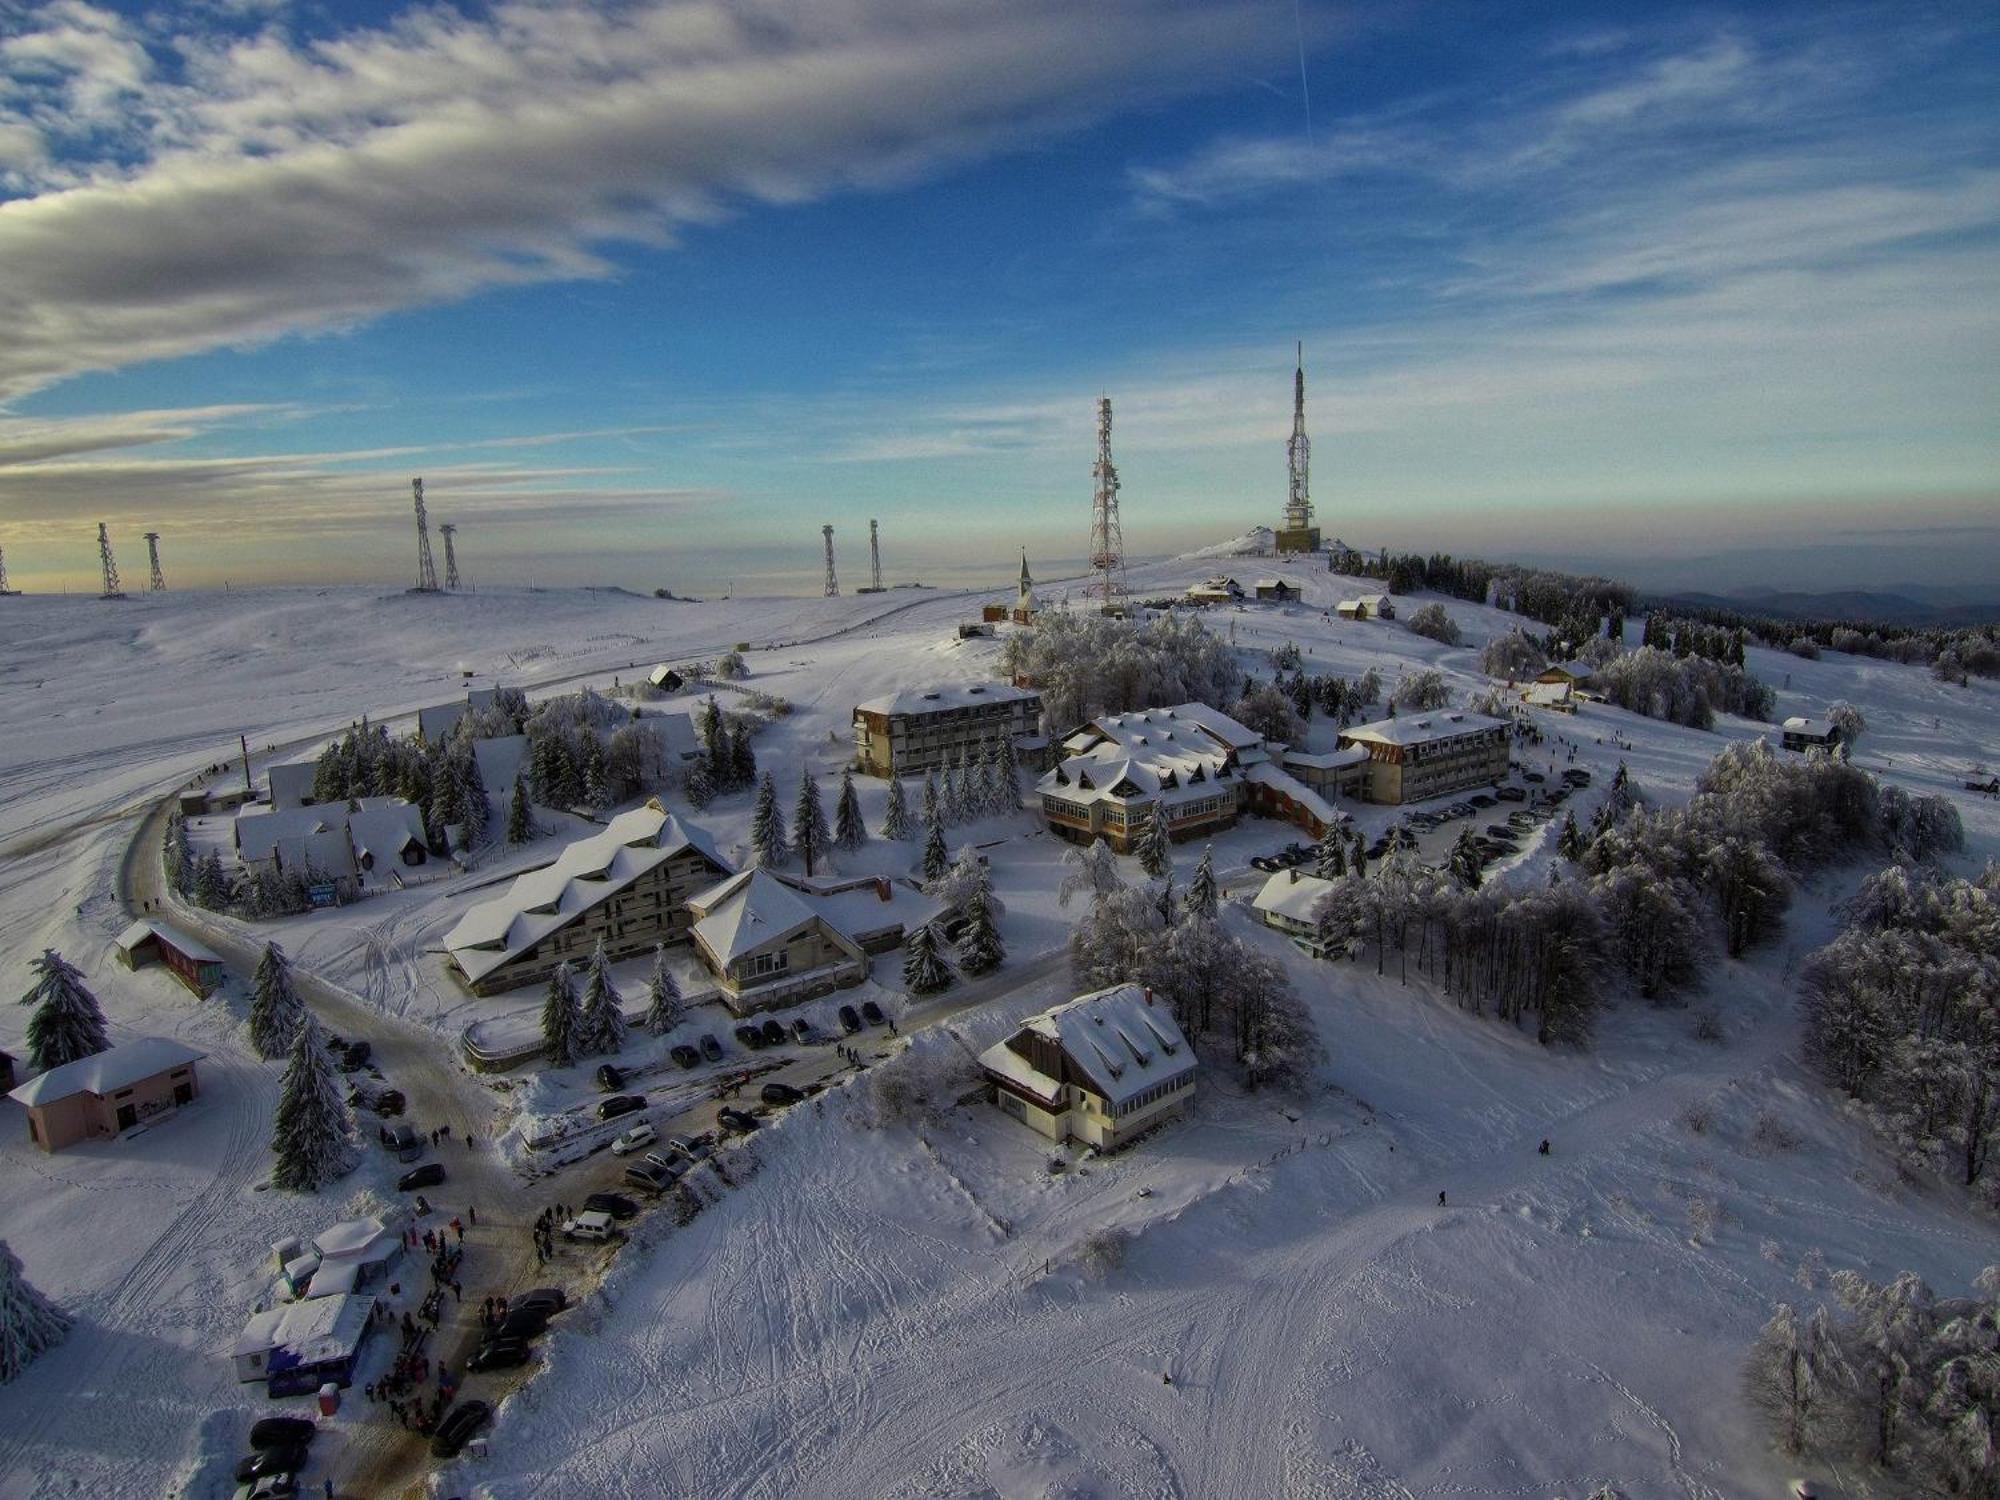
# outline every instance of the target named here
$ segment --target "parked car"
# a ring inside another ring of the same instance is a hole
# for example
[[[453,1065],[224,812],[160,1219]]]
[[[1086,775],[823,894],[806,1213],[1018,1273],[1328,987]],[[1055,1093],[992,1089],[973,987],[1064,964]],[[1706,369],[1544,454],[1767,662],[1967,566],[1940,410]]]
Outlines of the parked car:
[[[862,1022],[858,1013],[851,1004],[842,1004],[838,1009],[837,1015],[844,1033],[852,1035],[862,1030]]]
[[[526,1340],[516,1337],[499,1336],[490,1338],[479,1346],[467,1361],[466,1369],[475,1372],[515,1367],[527,1363],[532,1349]]]
[[[780,1082],[766,1082],[761,1089],[761,1097],[764,1104],[783,1107],[801,1102],[805,1096],[802,1091],[790,1085]]]
[[[491,1408],[486,1402],[467,1398],[455,1404],[439,1423],[432,1440],[431,1449],[433,1455],[447,1458],[456,1456],[470,1439],[491,1420]]]
[[[1275,857],[1264,855],[1258,855],[1251,858],[1250,862],[1253,868],[1268,873],[1275,873],[1282,867]]]
[[[756,1117],[744,1111],[731,1107],[725,1107],[718,1112],[718,1120],[721,1125],[730,1130],[740,1133],[750,1133],[759,1128],[760,1124]]]
[[[658,1138],[655,1128],[650,1122],[641,1122],[617,1137],[612,1143],[611,1149],[614,1155],[624,1156],[653,1143]]]
[[[670,1051],[670,1056],[673,1061],[684,1069],[692,1069],[700,1064],[701,1058],[695,1048],[687,1044],[675,1044]]]
[[[1564,770],[1562,776],[1564,780],[1576,786],[1588,786],[1592,779],[1590,771],[1581,767],[1571,767]]]
[[[718,1039],[712,1034],[703,1034],[699,1040],[699,1044],[702,1055],[710,1062],[716,1062],[721,1061],[724,1055],[724,1051]]]
[[[614,1219],[622,1221],[636,1216],[639,1211],[639,1205],[631,1199],[615,1192],[597,1192],[587,1196],[584,1201],[586,1211],[600,1211],[610,1214]]]
[[[815,1040],[816,1034],[811,1024],[804,1017],[797,1017],[791,1023],[791,1032],[795,1041],[800,1044],[806,1044]]]
[[[398,1190],[408,1192],[441,1184],[447,1178],[443,1162],[430,1161],[400,1176],[397,1182]]]
[[[739,1044],[750,1050],[761,1050],[765,1044],[763,1036],[759,1028],[753,1025],[746,1023],[734,1027],[734,1034]]]
[[[620,1232],[608,1214],[590,1210],[564,1223],[562,1230],[565,1237],[573,1240],[598,1243],[607,1242],[617,1237]]]
[[[608,1062],[598,1068],[595,1075],[597,1086],[606,1093],[616,1093],[623,1087],[624,1076],[620,1069]]]
[[[1508,825],[1496,823],[1488,826],[1485,831],[1487,835],[1497,840],[1510,841],[1516,837],[1515,830]]]
[[[522,1307],[509,1310],[488,1336],[490,1338],[508,1338],[531,1339],[539,1337],[545,1330],[551,1313],[539,1305]]]
[[[509,1312],[529,1307],[539,1307],[551,1314],[565,1310],[568,1304],[564,1288],[553,1286],[544,1286],[516,1295],[507,1302]]]
[[[406,1099],[401,1091],[391,1088],[387,1088],[376,1092],[372,1102],[372,1107],[379,1116],[387,1117],[401,1115],[406,1107]]]
[[[866,1023],[872,1026],[879,1026],[885,1024],[885,1016],[879,1004],[872,1000],[866,1000],[861,1007],[861,1012]]]
[[[357,1070],[367,1065],[372,1055],[372,1045],[364,1039],[345,1044],[342,1054],[342,1066],[349,1071]]]
[[[646,1101],[642,1095],[615,1095],[600,1101],[597,1110],[599,1120],[609,1120],[646,1108]]]
[[[675,1135],[667,1138],[665,1145],[674,1153],[692,1164],[705,1159],[712,1154],[713,1144],[710,1136],[704,1134],[693,1136]]]
[[[309,1444],[317,1434],[317,1425],[308,1419],[286,1416],[271,1416],[257,1420],[250,1430],[248,1441],[252,1448],[290,1447]]]
[[[299,1494],[296,1475],[287,1473],[265,1475],[241,1485],[235,1492],[235,1500],[292,1500]]]
[[[1470,805],[1476,809],[1486,809],[1495,805],[1497,794],[1480,793],[1475,795],[1469,799]]]
[[[1543,773],[1534,771],[1527,771],[1522,773],[1522,780],[1532,784],[1541,784],[1547,779]]]
[[[1524,802],[1527,794],[1523,788],[1514,786],[1498,788],[1493,795],[1498,801],[1519,802]]]
[[[763,1022],[760,1029],[765,1042],[769,1046],[783,1045],[788,1040],[782,1023],[772,1017]]]
[[[409,1123],[400,1123],[392,1126],[386,1124],[378,1128],[379,1139],[400,1161],[413,1162],[421,1156],[423,1148],[414,1128]]]
[[[649,1159],[626,1166],[623,1174],[624,1180],[635,1188],[654,1194],[662,1193],[675,1182],[675,1174]]]
[[[307,1447],[303,1444],[259,1448],[240,1461],[234,1477],[239,1484],[247,1484],[265,1476],[295,1474],[305,1466],[308,1456]]]

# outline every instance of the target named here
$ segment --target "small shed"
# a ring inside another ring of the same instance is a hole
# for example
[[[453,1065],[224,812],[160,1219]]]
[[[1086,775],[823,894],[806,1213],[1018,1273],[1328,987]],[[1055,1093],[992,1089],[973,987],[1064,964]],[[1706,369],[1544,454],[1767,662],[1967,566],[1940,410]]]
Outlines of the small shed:
[[[1283,579],[1258,579],[1255,584],[1255,597],[1262,601],[1286,603],[1298,601],[1302,595],[1299,587]]]
[[[162,962],[199,997],[207,998],[224,980],[223,961],[220,956],[194,938],[162,921],[140,918],[122,932],[115,942],[120,958],[128,969],[136,969],[152,962]]]
[[[403,1247],[402,1235],[388,1227],[378,1215],[340,1222],[317,1236],[314,1242],[321,1262],[312,1279],[310,1295],[318,1298],[334,1290],[345,1291],[364,1290],[386,1280]]]
[[[647,679],[652,687],[664,693],[677,693],[685,687],[685,679],[679,672],[669,665],[661,664],[652,669]]]
[[[206,1055],[167,1038],[139,1038],[48,1070],[10,1091],[9,1096],[27,1109],[31,1139],[45,1152],[52,1152],[84,1140],[115,1135],[193,1101],[200,1094],[195,1064]]]
[[[347,1387],[373,1327],[376,1300],[372,1295],[347,1294],[309,1299],[252,1315],[232,1349],[239,1381],[265,1380],[272,1398],[317,1390],[324,1382]]]

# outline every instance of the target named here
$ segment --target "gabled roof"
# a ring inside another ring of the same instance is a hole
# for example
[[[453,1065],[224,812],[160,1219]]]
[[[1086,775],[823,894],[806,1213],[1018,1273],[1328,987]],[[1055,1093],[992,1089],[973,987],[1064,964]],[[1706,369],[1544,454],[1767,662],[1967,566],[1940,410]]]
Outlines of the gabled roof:
[[[803,895],[767,870],[755,868],[740,873],[690,899],[689,908],[699,916],[692,929],[698,941],[724,967],[749,953],[810,927],[821,916]]]
[[[704,746],[691,715],[686,713],[647,714],[636,724],[641,730],[652,735],[657,742],[665,759],[671,764],[684,763],[702,755]]]
[[[10,1091],[9,1097],[26,1106],[35,1106],[85,1093],[102,1097],[157,1074],[201,1060],[207,1055],[172,1039],[148,1037],[114,1045],[104,1051],[51,1069]]]
[[[271,805],[279,810],[304,806],[312,799],[317,772],[316,762],[302,762],[270,765],[267,775]]]
[[[1783,721],[1781,728],[1787,732],[1818,738],[1827,738],[1832,736],[1834,730],[1828,721],[1814,717],[1792,716]]]
[[[1316,920],[1314,910],[1320,899],[1334,889],[1335,882],[1294,870],[1273,873],[1254,899],[1253,906],[1258,911],[1281,915],[1300,922],[1310,923]]]
[[[509,804],[514,783],[524,770],[528,747],[525,735],[507,735],[476,741],[472,747],[474,758],[489,799],[504,810]]]
[[[684,684],[684,679],[681,673],[668,663],[655,666],[649,674],[648,681],[655,687],[663,687],[669,682],[679,685]]]
[[[1192,1072],[1199,1062],[1164,1001],[1154,1001],[1136,984],[1127,983],[1077,998],[1028,1019],[1021,1028],[1056,1042],[1073,1067],[1087,1079],[1089,1088],[1115,1105],[1161,1082]],[[995,1071],[1016,1077],[1027,1062],[1003,1042],[981,1054],[981,1064]],[[1028,1065],[1025,1072],[1041,1081],[1034,1087],[1045,1097],[1053,1097],[1056,1083]]]
[[[346,1294],[292,1302],[254,1315],[246,1324],[232,1351],[238,1357],[286,1350],[296,1363],[310,1365],[341,1357],[359,1346],[375,1303],[374,1296]]]
[[[345,828],[337,827],[279,841],[275,850],[277,865],[285,872],[339,879],[356,875],[358,871],[354,851]]]
[[[193,961],[219,963],[223,961],[214,951],[183,931],[157,919],[141,918],[130,924],[116,939],[116,946],[127,955],[148,939],[158,937],[162,942]]]
[[[391,806],[364,806],[349,816],[347,827],[355,862],[372,853],[378,864],[390,856],[397,856],[412,842],[422,845],[426,842],[422,816],[413,804],[394,799]]]
[[[448,738],[470,710],[468,703],[448,703],[418,710],[419,732],[428,743],[437,744]]]
[[[345,804],[336,803],[329,806],[243,812],[234,820],[234,834],[241,858],[248,863],[269,859],[281,840],[302,838],[307,834],[323,831],[329,826],[328,817],[345,818]]]

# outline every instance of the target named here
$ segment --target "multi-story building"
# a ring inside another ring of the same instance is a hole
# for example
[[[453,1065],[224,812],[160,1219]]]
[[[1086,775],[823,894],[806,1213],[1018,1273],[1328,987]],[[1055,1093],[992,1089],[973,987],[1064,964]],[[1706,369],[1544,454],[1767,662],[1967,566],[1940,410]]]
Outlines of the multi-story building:
[[[1059,1143],[1073,1138],[1103,1150],[1116,1149],[1181,1109],[1193,1094],[1199,1060],[1166,1006],[1136,984],[1127,983],[1068,1001],[1026,1021],[1013,1035],[982,1052],[979,1060],[1000,1109]]]
[[[1005,738],[1031,763],[1038,763],[1041,702],[1039,692],[996,681],[903,691],[869,700],[853,709],[856,771],[880,777],[920,774],[955,764],[961,757],[977,762]]]
[[[1368,753],[1367,799],[1374,803],[1405,804],[1500,781],[1509,770],[1509,727],[1504,720],[1469,712],[1439,712],[1388,719],[1339,731],[1341,747],[1359,747]]]
[[[1786,719],[1781,726],[1781,746],[1786,750],[1800,752],[1817,749],[1830,751],[1839,743],[1839,732],[1826,720],[1806,716],[1794,716]]]
[[[546,979],[563,961],[577,966],[590,959],[600,939],[613,960],[652,950],[653,946],[686,941],[692,920],[686,901],[731,872],[704,832],[667,813],[656,798],[613,819],[602,832],[570,844],[552,865],[518,876],[503,895],[470,908],[444,939],[450,965],[476,994],[485,995]]]

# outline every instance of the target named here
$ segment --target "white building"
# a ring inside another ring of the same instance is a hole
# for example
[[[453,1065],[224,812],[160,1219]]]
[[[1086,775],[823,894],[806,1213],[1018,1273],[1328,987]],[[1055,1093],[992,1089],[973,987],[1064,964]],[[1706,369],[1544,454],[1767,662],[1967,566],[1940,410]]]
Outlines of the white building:
[[[1503,780],[1510,766],[1509,724],[1504,720],[1472,712],[1441,711],[1400,716],[1338,731],[1341,747],[1357,746],[1368,752],[1368,800],[1388,804],[1410,803]]]
[[[1040,749],[1041,698],[1037,691],[989,681],[904,690],[858,703],[852,714],[856,770],[869,776],[890,777],[917,774],[953,765],[962,757],[978,763],[1004,739],[1012,741],[1018,753],[1034,761]]]
[[[1116,1149],[1180,1110],[1193,1094],[1199,1061],[1168,1009],[1138,985],[1128,983],[1071,1000],[1027,1020],[1014,1035],[982,1052],[980,1062],[999,1108],[1054,1141],[1075,1139],[1104,1150]]]
[[[1340,602],[1335,609],[1340,618],[1361,621],[1377,618],[1394,620],[1396,613],[1392,597],[1382,594],[1371,594]]]
[[[1335,882],[1292,869],[1273,873],[1253,900],[1253,907],[1266,925],[1287,935],[1298,947],[1316,957],[1330,956],[1323,937],[1323,925],[1316,914],[1319,901],[1334,889]]]
[[[232,1349],[239,1381],[267,1380],[269,1395],[276,1397],[312,1391],[328,1381],[344,1387],[350,1384],[360,1354],[373,1327],[372,1315],[376,1299],[371,1295],[335,1295],[291,1303],[252,1315]]]

